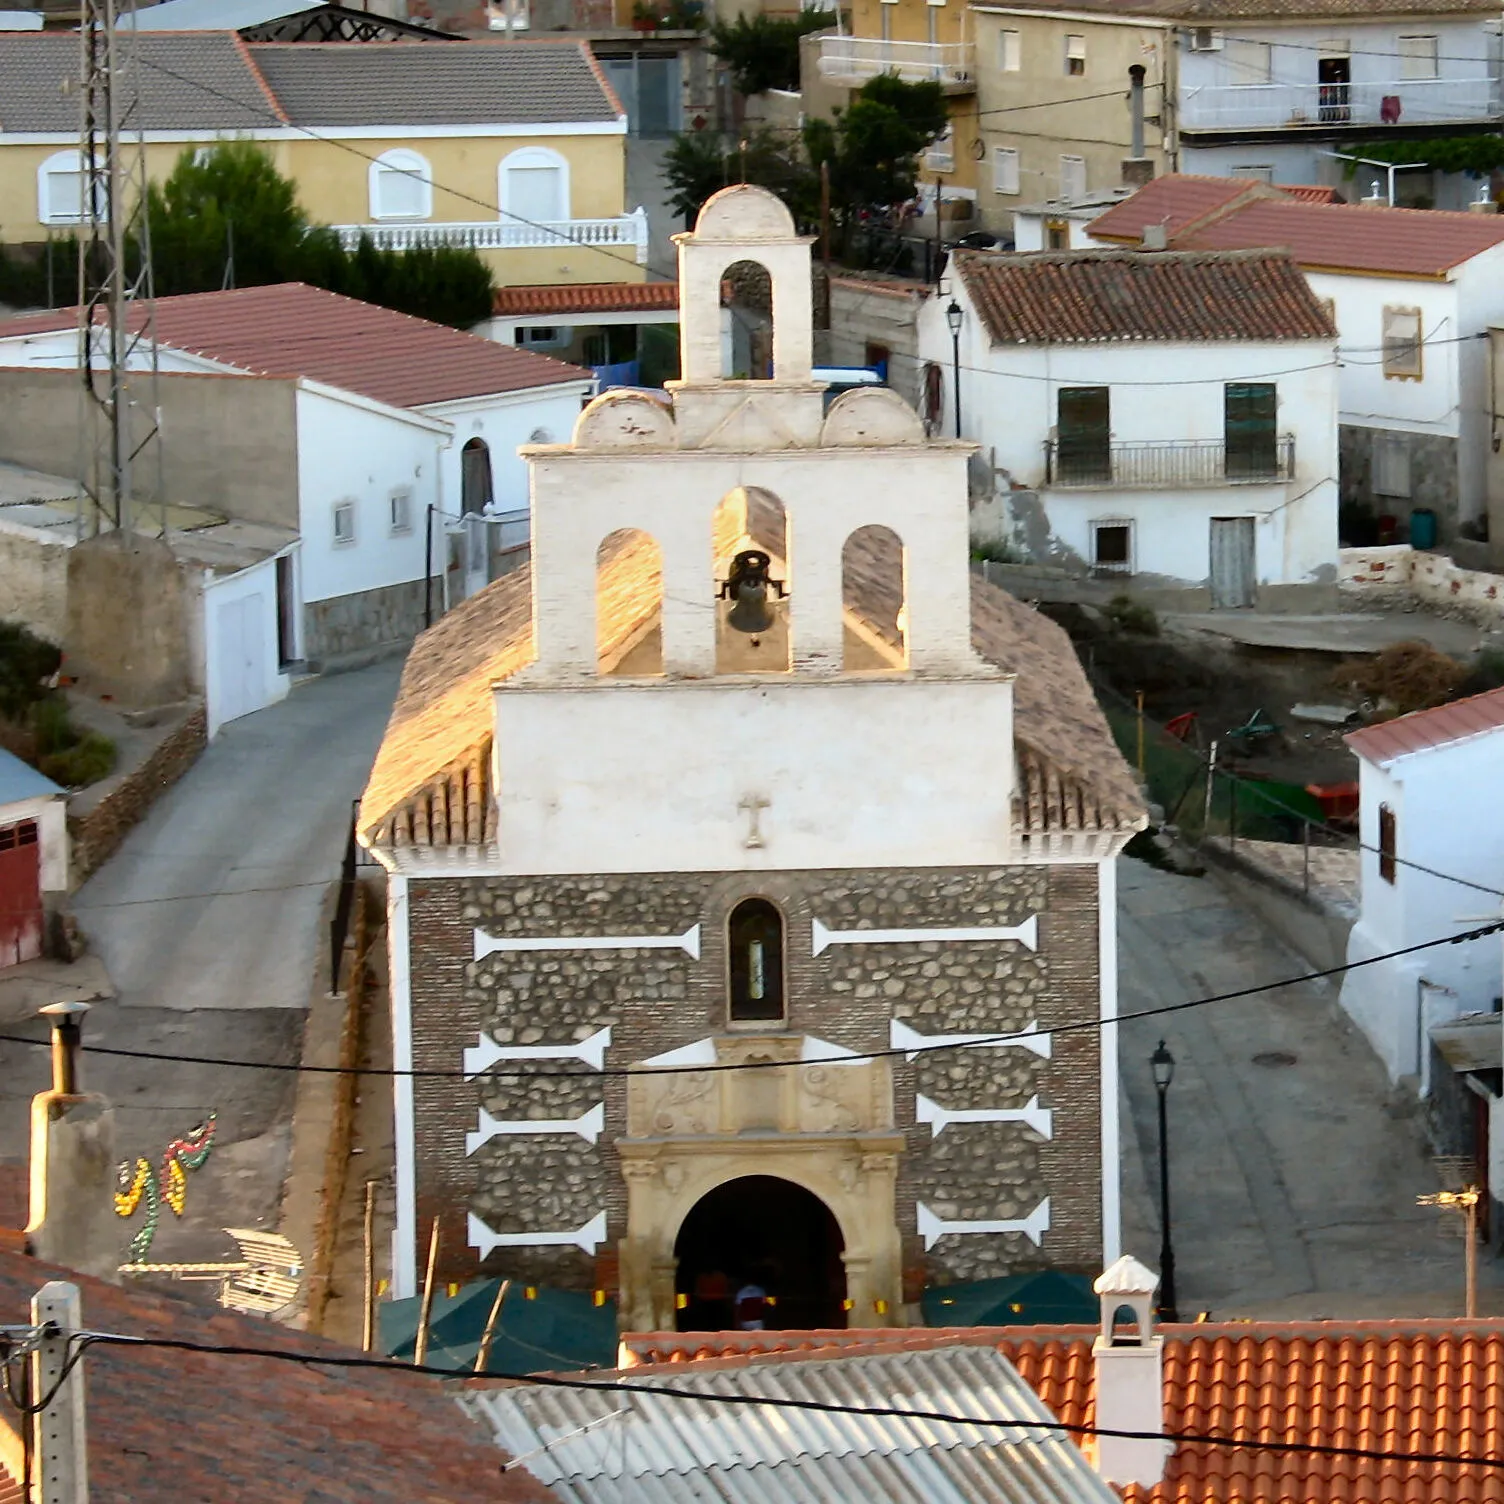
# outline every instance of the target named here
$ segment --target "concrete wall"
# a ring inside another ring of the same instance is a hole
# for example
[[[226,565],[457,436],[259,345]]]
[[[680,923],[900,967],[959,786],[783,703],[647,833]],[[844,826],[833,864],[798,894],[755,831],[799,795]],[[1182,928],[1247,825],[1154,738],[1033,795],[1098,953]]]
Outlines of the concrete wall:
[[[39,530],[13,525],[0,516],[0,619],[19,621],[54,644],[61,644],[66,636],[67,566],[68,544],[46,538]]]
[[[1360,507],[1375,517],[1394,516],[1402,528],[1409,526],[1411,514],[1418,508],[1429,508],[1437,514],[1439,540],[1455,539],[1461,519],[1460,440],[1448,436],[1343,423],[1339,429],[1340,484],[1342,504]],[[1410,494],[1407,498],[1379,495],[1374,490],[1376,448],[1380,445],[1401,446],[1409,456]]]
[[[922,366],[918,353],[917,312],[928,296],[929,288],[835,276],[829,279],[829,329],[816,332],[817,355],[821,364],[852,366],[865,364],[868,343],[882,344],[892,352],[887,384],[918,410],[922,399]]]
[[[293,381],[272,378],[164,373],[160,377],[162,483],[167,499],[175,504],[203,508],[237,518],[284,527],[297,527],[296,437]],[[0,369],[0,457],[24,466],[81,480],[88,450],[79,437],[80,412],[79,381],[73,369]],[[0,344],[0,359],[49,360],[52,341],[34,343],[25,354],[10,343]],[[155,500],[155,462],[140,467],[139,493]],[[76,337],[67,335],[69,362],[76,360]]]
[[[1404,544],[1340,550],[1338,580],[1343,591],[1359,598],[1391,599],[1408,596],[1435,607],[1462,611],[1478,622],[1494,626],[1504,623],[1504,578],[1495,573],[1458,568],[1445,554],[1418,551]]]

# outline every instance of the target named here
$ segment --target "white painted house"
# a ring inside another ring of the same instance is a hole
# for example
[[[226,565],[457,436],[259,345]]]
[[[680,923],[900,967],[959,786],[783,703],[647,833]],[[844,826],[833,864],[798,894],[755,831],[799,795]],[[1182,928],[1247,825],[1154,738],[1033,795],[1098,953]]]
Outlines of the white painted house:
[[[206,631],[207,676],[235,686],[215,724],[280,698],[293,669],[411,639],[424,623],[507,567],[506,551],[526,544],[528,511],[527,471],[518,447],[564,439],[594,385],[590,373],[564,363],[297,283],[160,299],[153,326],[161,378],[165,500],[215,510],[229,518],[290,529],[292,539],[251,575],[215,579],[220,602]],[[19,371],[54,372],[76,366],[78,342],[70,310],[0,321],[0,367],[13,383]],[[0,456],[63,472],[77,462],[77,443],[59,431],[50,457],[38,454],[36,426],[0,417]]]
[[[1147,227],[1160,227],[1168,245],[1186,250],[1283,246],[1307,276],[1315,296],[1328,306],[1339,333],[1339,410],[1342,501],[1406,523],[1416,508],[1434,512],[1441,540],[1475,534],[1487,507],[1487,471],[1494,429],[1489,387],[1487,329],[1504,318],[1504,216],[1315,203],[1259,185],[1192,177],[1159,179],[1092,223],[1089,233],[1101,244],[1142,246]]]
[[[958,373],[963,434],[978,441],[990,467],[1000,535],[1029,559],[1224,608],[1275,603],[1336,583],[1336,376],[1332,325],[1293,264],[1280,252],[1147,255],[1099,250],[1018,255],[960,252],[951,261],[950,295],[930,299],[920,312],[920,355],[946,377],[944,431],[954,432]],[[959,314],[959,360],[949,326]]]
[[[0,970],[42,956],[47,909],[67,893],[68,840],[66,826],[66,793],[58,785],[5,749],[0,748]]]

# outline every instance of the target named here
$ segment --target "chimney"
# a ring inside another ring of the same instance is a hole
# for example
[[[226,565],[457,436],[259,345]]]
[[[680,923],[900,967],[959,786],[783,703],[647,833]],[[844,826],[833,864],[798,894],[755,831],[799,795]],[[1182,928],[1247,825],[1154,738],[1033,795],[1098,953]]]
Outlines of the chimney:
[[[1145,127],[1144,88],[1146,69],[1139,63],[1129,68],[1130,89],[1129,94],[1131,155],[1121,163],[1122,182],[1126,186],[1138,188],[1153,180],[1154,164],[1145,156]]]
[[[26,1234],[31,1252],[36,1258],[111,1280],[118,1274],[120,1238],[113,1211],[115,1172],[113,1110],[103,1098],[82,1092],[79,1059],[85,1002],[61,1002],[40,1010],[52,1023],[52,1088],[32,1098],[30,1168],[30,1216]]]
[[[1141,238],[1140,249],[1146,251],[1163,251],[1167,249],[1168,241],[1167,226],[1163,222],[1144,226]]]
[[[1114,1262],[1093,1284],[1100,1301],[1101,1330],[1093,1345],[1096,1425],[1108,1431],[1153,1433],[1155,1440],[1103,1435],[1094,1438],[1096,1470],[1108,1483],[1152,1488],[1162,1480],[1170,1443],[1157,1438],[1164,1430],[1163,1339],[1153,1331],[1153,1298],[1159,1282],[1156,1274],[1126,1254]],[[1131,1316],[1131,1325],[1118,1319],[1125,1314]]]

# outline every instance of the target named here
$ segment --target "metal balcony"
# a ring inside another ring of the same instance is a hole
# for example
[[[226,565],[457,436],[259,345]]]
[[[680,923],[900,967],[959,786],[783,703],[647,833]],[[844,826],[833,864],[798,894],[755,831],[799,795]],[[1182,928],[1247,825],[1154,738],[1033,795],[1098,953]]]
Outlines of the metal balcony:
[[[1277,438],[1261,452],[1239,447],[1230,451],[1224,441],[1135,441],[1096,446],[1074,442],[1063,447],[1054,439],[1045,441],[1045,485],[1053,488],[1188,489],[1229,485],[1282,483],[1293,479],[1295,467],[1295,442],[1293,434]]]
[[[937,81],[949,92],[964,92],[975,88],[975,51],[973,43],[947,43],[903,42],[848,36],[829,36],[820,38],[819,74],[831,82],[858,87],[880,74],[891,73],[908,82]]]
[[[480,251],[559,246],[571,243],[607,247],[626,247],[634,249],[637,264],[646,264],[648,252],[648,229],[645,209],[639,208],[629,215],[602,218],[539,222],[510,219],[468,223],[380,223],[334,227],[345,250],[353,249],[363,235],[370,238],[379,248],[403,250],[421,247],[456,246]]]
[[[1181,88],[1180,127],[1186,131],[1318,127],[1336,125],[1382,126],[1391,124],[1420,125],[1447,122],[1479,122],[1493,119],[1499,111],[1499,81],[1495,76],[1342,83],[1279,83]]]

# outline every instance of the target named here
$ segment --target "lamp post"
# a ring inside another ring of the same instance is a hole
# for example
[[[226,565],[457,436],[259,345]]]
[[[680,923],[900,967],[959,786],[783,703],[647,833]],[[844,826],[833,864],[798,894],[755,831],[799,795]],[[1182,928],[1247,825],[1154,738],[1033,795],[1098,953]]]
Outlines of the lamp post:
[[[1149,1059],[1158,1098],[1159,1162],[1161,1229],[1159,1318],[1164,1321],[1178,1321],[1175,1287],[1175,1268],[1171,1234],[1166,1103],[1168,1090],[1173,1079],[1175,1061],[1162,1039]]]
[[[952,336],[953,346],[953,394],[955,418],[955,436],[959,439],[962,435],[961,403],[959,379],[959,337],[965,313],[953,297],[945,313],[946,321]]]

